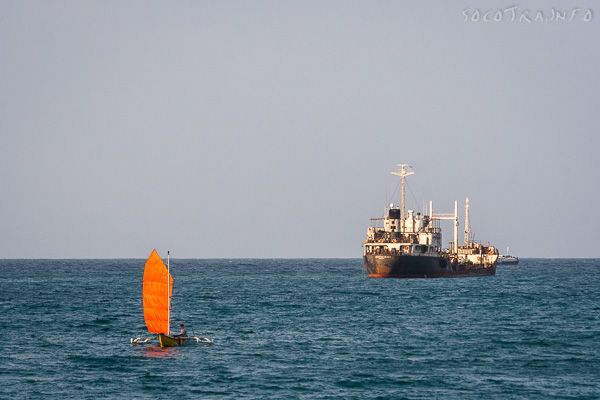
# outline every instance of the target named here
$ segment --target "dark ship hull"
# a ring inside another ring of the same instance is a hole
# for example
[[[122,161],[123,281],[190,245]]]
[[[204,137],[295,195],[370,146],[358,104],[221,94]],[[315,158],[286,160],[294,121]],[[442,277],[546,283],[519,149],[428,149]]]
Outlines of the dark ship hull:
[[[460,277],[483,276],[495,275],[497,265],[454,264],[442,257],[431,256],[387,255],[368,254],[363,257],[363,265],[369,277],[376,278],[427,278],[450,277]]]

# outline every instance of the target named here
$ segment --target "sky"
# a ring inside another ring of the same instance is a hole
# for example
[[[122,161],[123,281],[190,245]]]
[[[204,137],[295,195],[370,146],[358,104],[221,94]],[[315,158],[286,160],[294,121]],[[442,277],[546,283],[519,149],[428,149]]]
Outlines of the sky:
[[[450,212],[458,199],[462,226],[464,197],[470,197],[470,219],[475,238],[522,257],[600,257],[598,242],[599,201],[600,5],[593,1],[241,1],[204,2],[200,1],[0,1],[0,258],[145,258],[154,247],[177,258],[249,258],[360,257],[370,217],[381,216],[387,203],[399,203],[398,178],[389,174],[400,162],[412,165],[416,173],[408,179],[407,206],[418,210],[431,199],[437,212]],[[529,22],[520,16],[527,10],[531,19],[538,10],[549,20]],[[567,20],[554,20],[552,10],[567,11]],[[444,243],[453,239],[451,225],[444,227]]]

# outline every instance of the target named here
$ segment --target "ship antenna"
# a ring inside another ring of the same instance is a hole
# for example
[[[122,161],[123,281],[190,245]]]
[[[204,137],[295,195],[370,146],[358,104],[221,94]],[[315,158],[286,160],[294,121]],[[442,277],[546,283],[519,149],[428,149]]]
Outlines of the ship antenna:
[[[398,164],[399,169],[391,172],[392,175],[401,176],[401,232],[404,233],[405,217],[405,177],[414,174],[414,171],[411,165],[405,164]]]

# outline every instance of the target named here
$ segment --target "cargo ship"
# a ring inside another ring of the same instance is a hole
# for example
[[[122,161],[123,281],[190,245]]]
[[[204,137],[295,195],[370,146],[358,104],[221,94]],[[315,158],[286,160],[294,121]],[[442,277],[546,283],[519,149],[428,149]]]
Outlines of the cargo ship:
[[[499,251],[493,246],[475,242],[472,237],[469,220],[469,199],[465,200],[465,217],[464,240],[462,245],[458,245],[458,202],[454,201],[454,213],[433,213],[433,201],[430,200],[428,209],[422,213],[411,210],[405,211],[405,183],[406,177],[414,174],[413,167],[401,163],[392,174],[401,177],[401,203],[400,208],[391,203],[386,209],[382,218],[370,218],[375,223],[367,229],[367,237],[364,242],[363,265],[368,277],[375,278],[425,278],[448,277],[466,277],[495,275]],[[442,220],[449,220],[453,223],[454,237],[448,248],[442,248],[442,231],[440,225]],[[382,221],[384,226],[376,226],[377,221]]]

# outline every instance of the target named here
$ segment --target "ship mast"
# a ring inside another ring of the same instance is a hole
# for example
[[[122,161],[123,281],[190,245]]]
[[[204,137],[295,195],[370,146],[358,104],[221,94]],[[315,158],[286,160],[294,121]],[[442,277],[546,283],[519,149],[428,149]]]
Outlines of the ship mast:
[[[464,239],[464,244],[465,246],[469,246],[470,240],[470,233],[469,212],[469,201],[468,196],[465,201],[465,218]]]
[[[170,334],[170,323],[171,301],[171,294],[172,294],[170,290],[170,251],[168,251],[167,254],[167,300],[168,306],[167,317],[168,323],[166,335],[169,336]]]
[[[400,220],[401,226],[401,232],[404,233],[405,219],[405,177],[414,174],[414,170],[410,165],[404,164],[398,164],[399,169],[391,172],[392,175],[401,176],[401,222]]]
[[[453,253],[456,254],[458,253],[458,228],[459,224],[458,217],[458,209],[457,202],[455,199],[454,208],[454,232]]]

